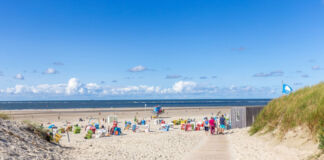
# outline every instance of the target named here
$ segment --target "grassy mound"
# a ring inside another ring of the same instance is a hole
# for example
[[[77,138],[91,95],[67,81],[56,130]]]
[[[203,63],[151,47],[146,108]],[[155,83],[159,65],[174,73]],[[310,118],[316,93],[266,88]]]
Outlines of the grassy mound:
[[[268,132],[277,129],[279,130],[279,134],[283,135],[291,129],[298,126],[306,126],[311,132],[314,137],[318,137],[319,140],[323,139],[323,135],[324,123],[324,82],[320,83],[311,87],[306,87],[288,95],[272,100],[260,113],[257,118],[255,122],[252,126],[249,132],[252,135],[258,132]]]

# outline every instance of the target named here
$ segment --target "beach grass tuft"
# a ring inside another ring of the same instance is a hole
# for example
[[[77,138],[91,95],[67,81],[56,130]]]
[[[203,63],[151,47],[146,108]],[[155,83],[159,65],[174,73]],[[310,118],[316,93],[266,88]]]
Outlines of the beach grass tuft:
[[[251,135],[261,132],[266,133],[271,131],[278,130],[280,135],[284,135],[286,133],[290,130],[298,126],[307,127],[311,132],[312,136],[317,138],[320,142],[320,148],[324,149],[324,85],[324,81],[318,84],[310,87],[306,87],[298,90],[288,95],[280,97],[271,101],[260,113],[249,131]]]
[[[7,114],[4,113],[0,113],[0,119],[2,119],[6,120],[10,118]]]
[[[24,121],[22,122],[26,124],[26,128],[25,129],[30,132],[35,134],[41,138],[49,142],[53,139],[52,138],[48,133],[48,130],[35,123],[31,123],[30,121]]]

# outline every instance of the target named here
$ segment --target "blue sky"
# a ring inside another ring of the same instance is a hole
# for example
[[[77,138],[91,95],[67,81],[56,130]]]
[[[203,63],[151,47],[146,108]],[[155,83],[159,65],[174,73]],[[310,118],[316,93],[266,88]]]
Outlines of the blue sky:
[[[308,1],[304,0],[284,1],[275,0],[253,1],[190,1],[186,0],[138,1],[44,1],[38,0],[24,1],[0,1],[0,100],[71,99],[99,99],[204,98],[271,98],[280,96],[282,80],[296,89],[321,82],[324,78],[324,1],[320,0]]]

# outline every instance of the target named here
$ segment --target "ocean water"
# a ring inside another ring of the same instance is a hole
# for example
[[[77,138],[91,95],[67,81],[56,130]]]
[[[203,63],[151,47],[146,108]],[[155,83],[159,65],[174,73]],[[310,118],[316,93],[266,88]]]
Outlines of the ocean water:
[[[170,99],[168,100],[86,100],[78,101],[80,100],[66,101],[0,101],[0,110],[8,110],[31,109],[62,109],[85,108],[112,108],[135,107],[144,107],[145,103],[148,107],[152,107],[160,104],[163,107],[196,107],[201,106],[205,107],[230,106],[262,106],[267,104],[271,99],[186,99],[176,100]]]

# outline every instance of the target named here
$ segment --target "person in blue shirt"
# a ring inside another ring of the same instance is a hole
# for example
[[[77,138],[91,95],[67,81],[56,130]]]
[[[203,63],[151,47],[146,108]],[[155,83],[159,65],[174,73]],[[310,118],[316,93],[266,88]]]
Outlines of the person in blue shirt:
[[[204,129],[207,136],[209,129],[209,124],[208,119],[206,116],[204,119]]]
[[[220,119],[220,134],[224,134],[224,130],[226,125],[226,118],[225,120],[224,115],[222,115]]]

